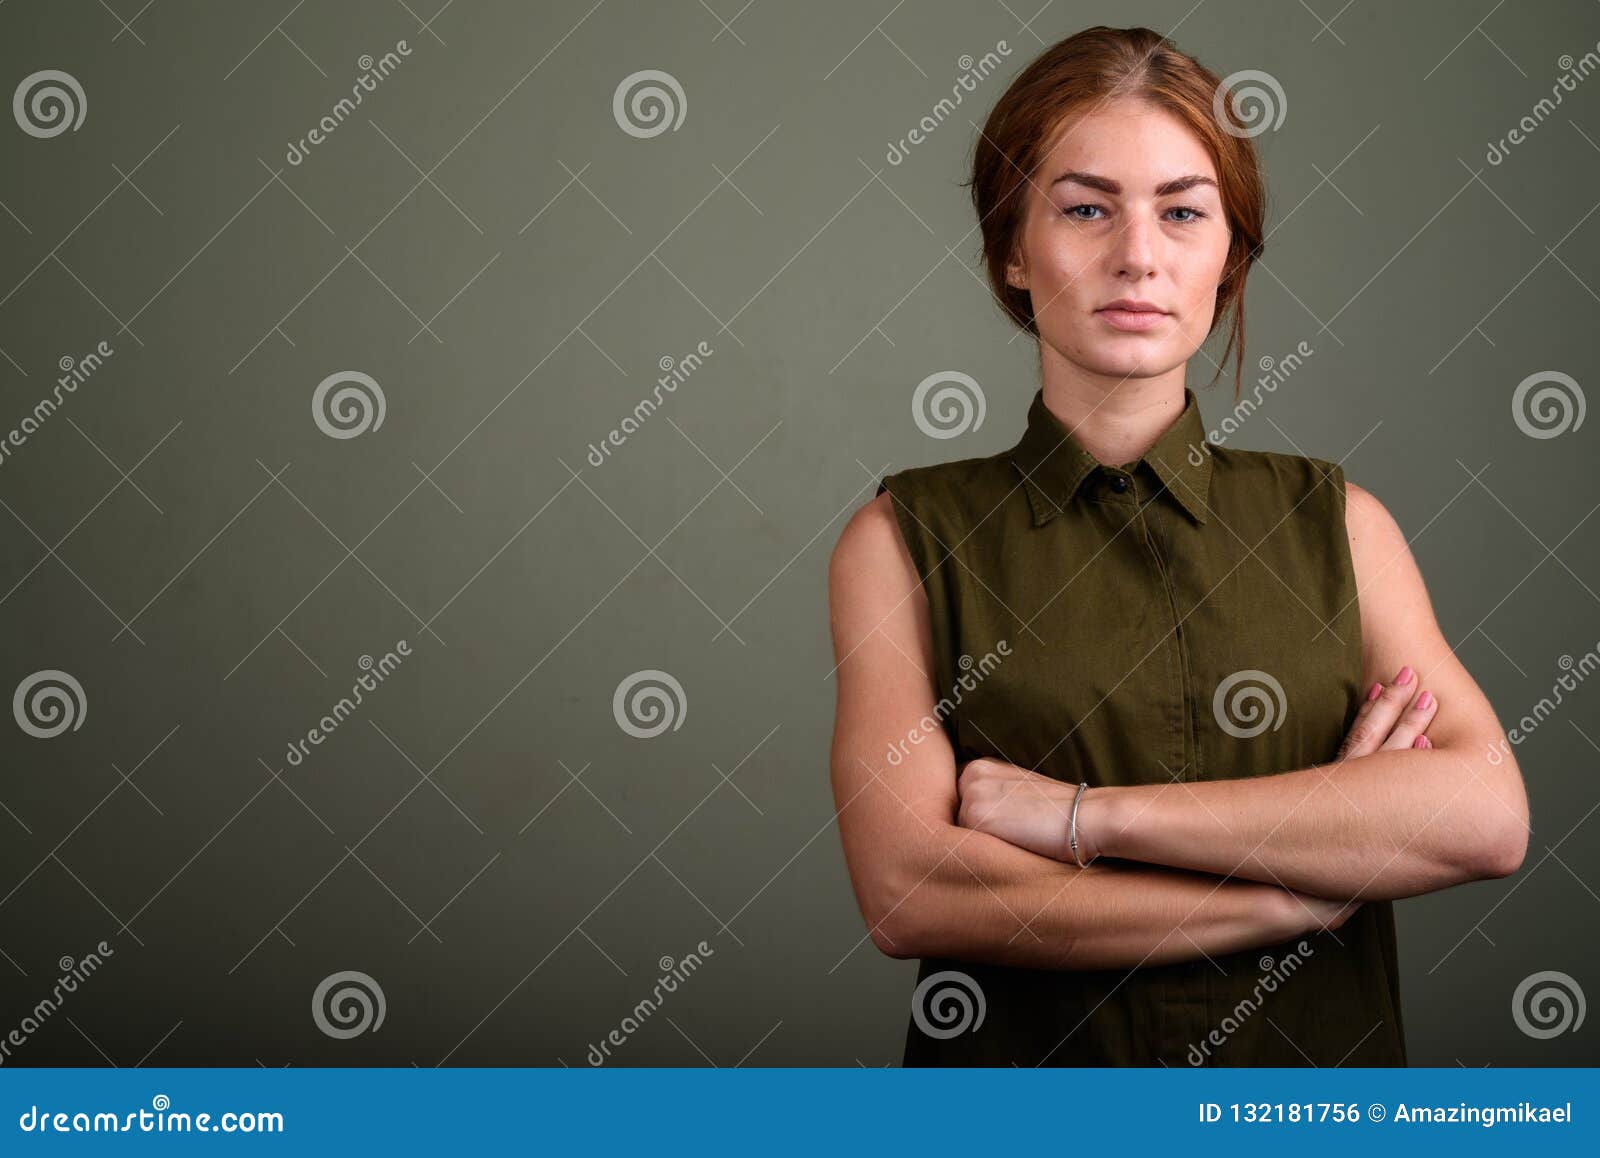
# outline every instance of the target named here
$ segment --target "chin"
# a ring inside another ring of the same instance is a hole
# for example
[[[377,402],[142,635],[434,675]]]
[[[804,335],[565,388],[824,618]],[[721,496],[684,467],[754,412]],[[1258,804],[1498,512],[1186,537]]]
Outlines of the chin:
[[[1129,335],[1132,340],[1110,341],[1099,335],[1091,342],[1050,343],[1062,355],[1085,370],[1098,375],[1117,378],[1142,378],[1153,377],[1166,373],[1186,360],[1167,349],[1165,343],[1142,342],[1136,337]]]
[[[1166,372],[1172,365],[1168,358],[1128,353],[1118,353],[1094,358],[1084,367],[1098,374],[1123,378],[1140,378],[1153,377]]]

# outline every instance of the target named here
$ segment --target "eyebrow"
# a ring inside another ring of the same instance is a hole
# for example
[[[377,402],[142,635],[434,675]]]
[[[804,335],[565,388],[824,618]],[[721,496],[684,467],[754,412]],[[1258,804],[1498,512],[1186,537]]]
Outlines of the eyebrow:
[[[1069,171],[1060,175],[1051,183],[1052,187],[1064,181],[1070,181],[1096,189],[1111,195],[1121,195],[1122,184],[1108,178],[1084,171]],[[1216,181],[1201,174],[1192,174],[1167,181],[1157,187],[1156,192],[1157,197],[1183,192],[1196,186],[1207,185],[1217,187]]]

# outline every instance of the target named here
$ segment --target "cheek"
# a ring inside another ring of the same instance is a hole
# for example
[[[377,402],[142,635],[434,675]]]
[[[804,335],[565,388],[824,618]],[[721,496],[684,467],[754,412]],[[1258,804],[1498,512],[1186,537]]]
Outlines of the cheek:
[[[1092,246],[1074,243],[1066,236],[1044,237],[1034,244],[1031,268],[1034,274],[1034,291],[1058,306],[1073,296],[1077,288],[1086,284],[1086,276],[1097,259]]]
[[[1183,295],[1184,331],[1204,336],[1208,332],[1215,313],[1218,288],[1222,278],[1227,254],[1225,246],[1221,253],[1211,251],[1196,255],[1192,264],[1193,276],[1183,278]]]

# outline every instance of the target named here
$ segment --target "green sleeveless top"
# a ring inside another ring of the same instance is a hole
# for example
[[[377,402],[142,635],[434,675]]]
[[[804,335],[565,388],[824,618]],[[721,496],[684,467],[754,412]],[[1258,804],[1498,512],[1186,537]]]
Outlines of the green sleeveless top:
[[[1328,460],[1210,444],[1192,388],[1182,414],[1140,460],[1106,467],[1081,448],[1036,392],[1021,441],[1004,453],[894,472],[881,480],[928,598],[938,688],[954,708],[941,719],[960,764],[986,755],[1066,781],[1093,785],[1154,784],[1267,775],[1333,761],[1364,695],[1360,612],[1346,533],[1343,469]],[[921,961],[904,1051],[904,1065],[1115,1065],[1406,1066],[1393,903],[1368,901],[1340,929],[1213,958],[1127,970],[1039,971],[972,961],[928,959]],[[974,1001],[959,1030],[929,1009],[952,984]]]

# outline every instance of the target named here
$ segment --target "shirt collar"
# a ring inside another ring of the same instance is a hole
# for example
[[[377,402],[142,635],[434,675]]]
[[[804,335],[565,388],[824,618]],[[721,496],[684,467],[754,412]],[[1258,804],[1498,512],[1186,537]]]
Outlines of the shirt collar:
[[[1019,443],[1007,455],[1020,472],[1029,500],[1035,526],[1043,525],[1067,508],[1075,499],[1083,482],[1102,464],[1078,444],[1062,421],[1045,406],[1042,388],[1034,396],[1028,412],[1027,427]],[[1142,457],[1168,491],[1197,523],[1206,523],[1211,471],[1211,455],[1196,394],[1186,385],[1184,410]]]

